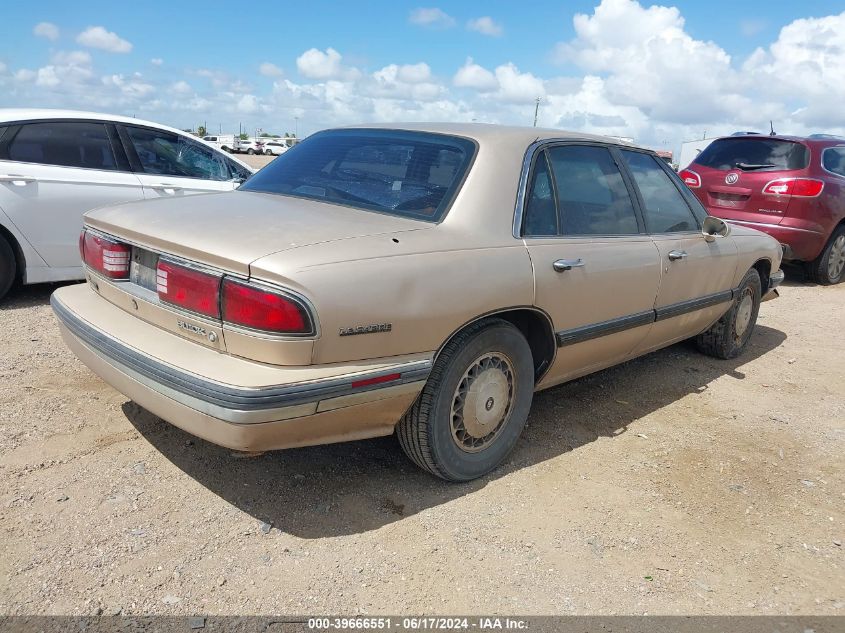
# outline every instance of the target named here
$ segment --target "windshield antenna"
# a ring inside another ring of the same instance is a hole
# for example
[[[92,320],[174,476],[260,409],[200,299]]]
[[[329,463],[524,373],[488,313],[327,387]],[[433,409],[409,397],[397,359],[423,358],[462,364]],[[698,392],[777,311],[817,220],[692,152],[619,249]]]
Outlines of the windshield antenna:
[[[773,123],[771,119],[770,121],[770,136],[775,136],[776,134],[776,133],[773,128]]]

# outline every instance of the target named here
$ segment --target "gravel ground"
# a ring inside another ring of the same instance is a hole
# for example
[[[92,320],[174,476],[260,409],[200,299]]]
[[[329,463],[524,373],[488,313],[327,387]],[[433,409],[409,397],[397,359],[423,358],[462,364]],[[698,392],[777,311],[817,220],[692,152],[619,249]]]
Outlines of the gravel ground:
[[[806,285],[788,280],[780,299],[765,304],[749,350],[736,362],[706,358],[685,343],[537,395],[525,434],[507,464],[482,480],[464,485],[447,484],[424,474],[407,461],[393,438],[295,450],[248,457],[203,442],[155,418],[100,381],[69,353],[60,338],[48,303],[51,285],[18,289],[0,307],[0,614],[356,614],[424,613],[621,614],[845,614],[845,397],[844,286],[828,288]]]

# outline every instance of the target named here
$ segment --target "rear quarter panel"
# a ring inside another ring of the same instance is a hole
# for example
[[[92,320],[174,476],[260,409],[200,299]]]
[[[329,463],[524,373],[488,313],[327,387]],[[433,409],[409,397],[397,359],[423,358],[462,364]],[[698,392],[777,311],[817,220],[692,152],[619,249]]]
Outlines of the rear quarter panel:
[[[306,296],[316,309],[320,334],[314,345],[312,362],[319,364],[435,351],[460,327],[481,315],[511,307],[530,306],[534,299],[533,273],[528,253],[519,240],[512,240],[509,245],[491,246],[472,245],[473,240],[451,235],[442,225],[429,230],[413,231],[394,236],[386,235],[353,239],[341,244],[316,245],[263,258],[251,266],[251,277],[284,285]],[[341,336],[341,329],[389,323],[389,331]]]
[[[737,264],[735,277],[732,286],[736,287],[748,271],[760,260],[768,261],[770,268],[770,274],[776,271],[780,268],[782,256],[782,250],[778,241],[769,235],[760,231],[739,225],[732,225],[732,229],[730,239],[733,239],[737,246]]]

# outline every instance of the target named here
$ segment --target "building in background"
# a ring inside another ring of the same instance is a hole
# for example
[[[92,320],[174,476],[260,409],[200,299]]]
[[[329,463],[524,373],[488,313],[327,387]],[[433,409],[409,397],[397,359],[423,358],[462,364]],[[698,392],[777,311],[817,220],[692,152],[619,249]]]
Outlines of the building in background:
[[[697,156],[704,149],[715,139],[713,138],[708,139],[703,139],[691,141],[682,143],[680,155],[678,162],[679,169],[685,169]]]

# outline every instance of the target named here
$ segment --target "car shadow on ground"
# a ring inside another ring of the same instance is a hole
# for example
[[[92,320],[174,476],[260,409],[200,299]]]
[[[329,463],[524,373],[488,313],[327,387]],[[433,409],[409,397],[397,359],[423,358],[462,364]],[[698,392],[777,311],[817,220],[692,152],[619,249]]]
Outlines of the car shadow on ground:
[[[679,344],[624,364],[536,394],[526,430],[508,461],[489,475],[474,482],[457,484],[443,482],[421,471],[405,457],[394,437],[265,453],[251,458],[200,440],[164,422],[131,401],[123,404],[123,413],[135,427],[167,459],[207,489],[244,512],[283,531],[305,539],[352,534],[370,531],[483,488],[487,483],[521,469],[567,453],[600,438],[620,435],[639,419],[686,396],[706,390],[711,382],[723,376],[744,380],[742,366],[780,346],[787,337],[782,331],[758,325],[742,358],[724,361],[700,355],[690,343]],[[683,432],[684,419],[678,419],[678,433]]]
[[[25,286],[17,285],[12,287],[9,292],[4,298],[0,299],[0,310],[17,310],[49,304],[52,293],[57,289],[64,286],[82,282],[72,281],[64,282],[37,284]]]

